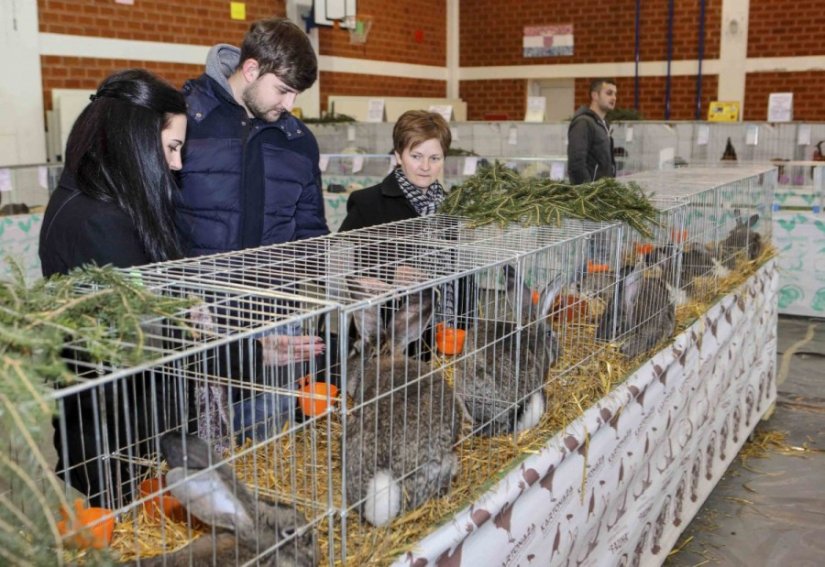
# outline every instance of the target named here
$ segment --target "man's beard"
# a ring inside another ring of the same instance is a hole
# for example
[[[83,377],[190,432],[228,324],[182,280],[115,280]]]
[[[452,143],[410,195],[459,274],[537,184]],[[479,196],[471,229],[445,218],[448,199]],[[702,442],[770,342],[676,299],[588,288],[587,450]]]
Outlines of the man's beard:
[[[275,122],[280,118],[283,112],[283,109],[278,110],[276,115],[272,118],[273,109],[265,109],[258,105],[254,95],[256,94],[257,88],[249,87],[243,92],[242,99],[246,107],[253,116],[258,119],[265,122]]]

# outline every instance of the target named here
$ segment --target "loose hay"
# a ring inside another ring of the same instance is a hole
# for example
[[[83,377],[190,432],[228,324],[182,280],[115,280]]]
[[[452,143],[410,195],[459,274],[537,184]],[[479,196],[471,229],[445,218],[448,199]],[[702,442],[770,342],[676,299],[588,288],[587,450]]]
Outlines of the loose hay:
[[[387,528],[374,528],[359,520],[356,512],[347,515],[346,566],[387,565],[439,525],[446,522],[496,482],[519,461],[541,449],[549,439],[623,382],[647,355],[630,360],[622,356],[614,344],[606,344],[595,339],[596,320],[589,321],[553,324],[561,337],[562,356],[550,372],[547,380],[548,408],[537,427],[519,434],[489,438],[465,436],[459,446],[460,470],[448,494],[398,518]],[[334,565],[342,565],[341,518],[336,514],[330,523],[326,506],[331,486],[333,504],[340,510],[343,495],[340,453],[342,438],[339,408],[335,408],[331,421],[322,417],[311,424],[254,450],[248,445],[237,449],[236,474],[265,497],[292,503],[315,525],[321,564],[328,564],[329,539],[333,537]],[[186,524],[162,523],[146,518],[141,511],[136,519],[125,518],[118,524],[112,546],[125,560],[134,559],[136,550],[143,557],[162,553],[173,550],[190,542]],[[688,327],[719,298],[741,284],[776,253],[774,247],[766,247],[756,260],[741,263],[728,277],[700,283],[690,302],[677,308],[676,333]],[[761,445],[782,443],[775,435],[764,439]],[[330,468],[326,458],[327,453],[332,455]]]

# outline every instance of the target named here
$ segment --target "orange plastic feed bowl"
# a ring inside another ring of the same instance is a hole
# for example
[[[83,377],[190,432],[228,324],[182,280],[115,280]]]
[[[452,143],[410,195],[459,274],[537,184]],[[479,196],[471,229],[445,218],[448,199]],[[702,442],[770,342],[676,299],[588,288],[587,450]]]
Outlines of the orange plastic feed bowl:
[[[160,493],[165,486],[165,482],[156,478],[150,478],[141,482],[139,486],[140,496],[146,499],[143,506],[147,516],[155,520],[160,520],[162,515],[173,521],[180,522],[186,521],[186,511],[181,502],[169,493]]]
[[[338,388],[333,384],[305,380],[300,388],[299,398],[299,402],[302,412],[306,415],[311,417],[320,415],[327,411],[331,403],[334,403],[335,399],[338,394]]]
[[[439,330],[438,326],[435,337],[437,350],[441,353],[447,355],[456,355],[462,352],[466,336],[466,330],[443,326]]]
[[[587,273],[604,273],[609,272],[610,268],[609,264],[599,264],[588,261],[587,266]]]
[[[62,537],[73,534],[68,540],[67,544],[81,549],[88,548],[102,549],[110,544],[113,535],[115,519],[112,511],[106,508],[84,508],[82,499],[77,499],[74,504],[75,510],[74,523],[69,514],[65,509],[60,510],[64,520],[57,521],[57,528]]]
[[[654,247],[652,243],[638,243],[635,245],[637,254],[647,255],[654,251]]]

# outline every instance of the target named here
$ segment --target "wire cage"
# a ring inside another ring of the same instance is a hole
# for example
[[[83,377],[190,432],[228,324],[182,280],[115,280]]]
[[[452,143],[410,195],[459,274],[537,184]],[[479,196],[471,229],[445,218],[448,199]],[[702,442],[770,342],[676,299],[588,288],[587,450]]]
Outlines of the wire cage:
[[[724,194],[716,185],[669,197],[659,192],[660,223],[647,240],[623,224],[567,221],[556,227],[473,226],[464,218],[436,215],[273,246],[149,265],[128,270],[129,277],[158,294],[192,299],[193,305],[174,319],[146,319],[142,340],[156,357],[132,369],[89,363],[87,353],[69,343],[65,356],[82,380],[55,393],[59,472],[95,504],[105,505],[133,523],[121,523],[113,544],[126,560],[173,552],[192,562],[302,561],[313,564],[355,560],[369,543],[371,526],[395,526],[391,520],[461,486],[481,487],[506,464],[498,455],[502,445],[522,447],[544,419],[548,403],[610,356],[635,357],[653,348],[673,332],[674,291],[683,284],[672,275],[689,237],[719,245],[728,229],[715,211],[770,211],[771,171],[758,171]],[[196,486],[211,486],[206,502],[234,502],[235,509],[255,507],[242,538],[236,525],[218,524],[214,507],[199,508]],[[182,501],[184,511],[147,520],[147,511],[170,495]],[[299,344],[317,337],[325,346],[318,356],[298,357]],[[706,225],[692,224],[691,212],[711,206]],[[148,521],[158,528],[148,553],[142,530]],[[275,540],[257,529],[272,519],[280,528]],[[207,543],[184,547],[200,533]],[[654,178],[663,187],[681,180]],[[693,195],[712,195],[712,201],[691,200]]]
[[[776,160],[772,163],[777,166],[777,184],[774,196],[774,208],[805,210],[809,210],[815,213],[821,212],[825,203],[825,162],[792,161],[786,160]]]
[[[298,333],[323,336],[336,309],[303,298],[158,277],[148,271],[133,270],[129,276],[143,288],[158,296],[182,298],[192,306],[172,317],[142,317],[140,344],[123,342],[125,352],[141,345],[149,359],[131,368],[92,362],[92,353],[72,341],[66,345],[62,356],[78,381],[54,390],[54,442],[57,459],[55,473],[66,482],[66,498],[70,501],[76,495],[94,507],[106,509],[118,520],[111,546],[123,560],[154,563],[153,555],[166,553],[165,560],[198,565],[263,558],[277,563],[316,564],[322,555],[313,542],[316,529],[333,521],[334,499],[324,474],[298,474],[301,470],[328,471],[334,448],[325,442],[333,425],[330,396],[297,389],[301,376],[326,377],[329,372],[328,356],[301,356],[287,339]],[[65,530],[64,541],[71,543],[82,537],[84,526],[73,524]],[[106,293],[105,288],[87,288],[80,293]],[[186,546],[195,537],[199,543]]]
[[[671,282],[687,293],[688,298],[707,299],[718,293],[720,279],[725,277],[741,263],[756,259],[770,241],[772,229],[771,212],[777,180],[776,167],[758,164],[730,164],[725,166],[703,167],[688,167],[675,170],[639,173],[629,176],[627,180],[636,182],[647,191],[653,191],[657,196],[675,198],[687,203],[682,230],[673,234],[674,238],[672,243],[677,255],[677,263],[670,268]]]

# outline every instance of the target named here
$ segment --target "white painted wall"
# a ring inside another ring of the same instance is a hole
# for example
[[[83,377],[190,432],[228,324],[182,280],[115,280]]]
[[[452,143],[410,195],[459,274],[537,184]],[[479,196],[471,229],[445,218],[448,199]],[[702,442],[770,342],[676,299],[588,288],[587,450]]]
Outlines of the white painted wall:
[[[46,151],[40,56],[38,42],[38,18],[36,2],[23,0],[0,0],[0,54],[2,58],[2,68],[0,72],[0,165],[13,165],[43,163],[46,159]]]

